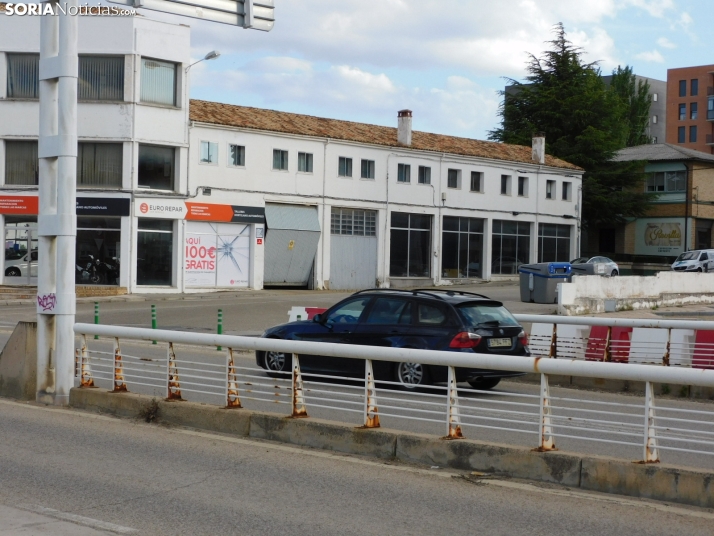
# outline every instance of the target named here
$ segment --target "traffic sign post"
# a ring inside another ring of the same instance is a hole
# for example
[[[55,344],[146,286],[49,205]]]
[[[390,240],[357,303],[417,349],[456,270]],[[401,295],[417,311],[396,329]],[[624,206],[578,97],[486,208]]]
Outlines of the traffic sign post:
[[[74,386],[74,330],[76,301],[75,288],[77,131],[78,31],[78,0],[61,0],[66,9],[54,9],[54,14],[44,14],[41,18],[39,81],[40,86],[38,155],[39,159],[38,272],[37,299],[37,400],[48,404],[68,405],[70,389]],[[270,31],[274,24],[274,0],[196,0],[178,3],[170,0],[128,0],[111,2],[264,31]],[[56,6],[58,0],[48,0]]]

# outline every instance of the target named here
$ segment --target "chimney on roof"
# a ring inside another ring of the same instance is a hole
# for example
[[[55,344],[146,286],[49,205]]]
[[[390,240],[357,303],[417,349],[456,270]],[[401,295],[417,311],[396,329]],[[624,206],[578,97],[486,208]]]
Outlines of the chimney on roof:
[[[398,123],[397,140],[400,145],[411,146],[412,140],[412,111],[407,109],[398,111]]]
[[[545,164],[545,133],[541,132],[538,132],[533,135],[532,140],[532,161],[541,164]]]

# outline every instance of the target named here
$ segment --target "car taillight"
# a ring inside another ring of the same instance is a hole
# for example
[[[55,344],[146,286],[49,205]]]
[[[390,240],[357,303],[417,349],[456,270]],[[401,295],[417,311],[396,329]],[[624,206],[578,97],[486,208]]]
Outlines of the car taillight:
[[[525,331],[521,331],[518,335],[518,340],[524,347],[528,346],[529,341],[528,340],[528,336],[526,332]]]
[[[481,339],[480,335],[468,332],[460,332],[453,338],[449,345],[450,348],[475,348],[479,343]]]

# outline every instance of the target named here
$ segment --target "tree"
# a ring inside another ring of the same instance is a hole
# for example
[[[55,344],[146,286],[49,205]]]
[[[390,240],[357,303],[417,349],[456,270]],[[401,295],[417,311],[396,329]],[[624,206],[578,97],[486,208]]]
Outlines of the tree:
[[[525,84],[509,79],[512,85],[507,92],[502,92],[504,100],[499,113],[502,119],[501,127],[489,132],[489,139],[513,144],[530,145],[534,132],[544,132],[546,137],[546,152],[583,168],[586,172],[583,178],[583,226],[590,227],[623,223],[627,218],[644,216],[652,198],[643,191],[643,164],[637,162],[617,163],[612,161],[615,152],[631,143],[647,142],[641,115],[645,111],[645,119],[649,112],[649,100],[641,101],[642,91],[646,97],[648,87],[641,85],[636,88],[631,68],[617,69],[609,89],[603,80],[597,62],[584,63],[581,49],[573,45],[567,38],[563,25],[559,23],[555,28],[555,37],[541,59],[530,53]]]
[[[623,107],[622,112],[627,124],[627,133],[626,146],[628,147],[646,144],[651,142],[651,138],[646,132],[649,120],[651,102],[649,94],[650,86],[647,81],[637,81],[631,67],[627,66],[623,68],[619,66],[613,71],[610,84],[610,88],[619,98]]]

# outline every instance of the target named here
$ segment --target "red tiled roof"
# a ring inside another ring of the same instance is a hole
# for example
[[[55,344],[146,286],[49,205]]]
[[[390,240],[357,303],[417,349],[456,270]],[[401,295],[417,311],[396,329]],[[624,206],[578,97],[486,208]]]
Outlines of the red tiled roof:
[[[190,120],[196,122],[299,135],[343,140],[361,143],[395,147],[404,147],[397,143],[397,129],[395,128],[291,113],[198,100],[190,100]],[[423,132],[413,131],[411,149],[532,164],[531,147],[499,143]],[[579,167],[547,154],[545,164],[548,166],[580,171]]]

